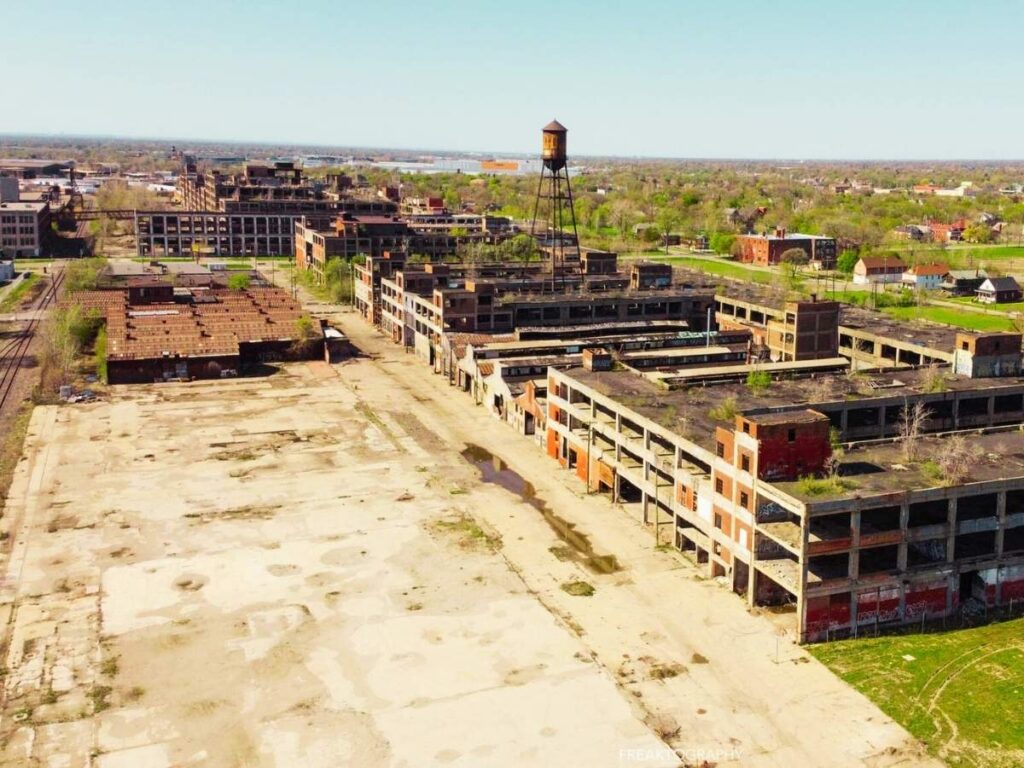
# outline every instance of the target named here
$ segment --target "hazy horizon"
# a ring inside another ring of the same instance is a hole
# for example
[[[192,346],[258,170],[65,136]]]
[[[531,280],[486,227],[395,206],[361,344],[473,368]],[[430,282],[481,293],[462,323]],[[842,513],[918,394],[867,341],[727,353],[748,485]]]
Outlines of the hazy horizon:
[[[357,146],[305,143],[290,141],[271,141],[182,137],[131,136],[108,134],[77,135],[71,134],[15,133],[0,133],[0,142],[9,142],[13,139],[23,139],[42,143],[49,140],[69,142],[82,141],[107,141],[131,143],[153,143],[177,145],[179,150],[186,151],[197,146],[232,146],[265,149],[313,150],[379,153],[416,153],[426,156],[491,156],[497,158],[539,158],[539,152],[530,152],[495,150],[462,150],[458,148],[381,146]],[[629,155],[593,154],[575,154],[570,157],[570,162],[585,160],[756,163],[831,164],[882,164],[889,163],[913,165],[929,164],[962,165],[1024,165],[1024,157],[962,158],[832,157],[740,157]]]
[[[93,7],[56,0],[44,6],[24,3],[5,8],[7,53],[0,102],[18,106],[0,113],[0,133],[234,143],[532,155],[538,151],[540,126],[555,117],[568,127],[570,155],[613,158],[886,161],[1001,161],[1024,157],[1017,127],[1024,122],[1024,106],[1014,96],[1024,57],[1015,32],[1024,20],[1024,6],[1006,0],[990,0],[965,10],[961,4],[915,0],[897,4],[874,0],[832,7],[800,0],[767,4],[736,0],[721,3],[639,0],[624,11],[616,4],[525,0],[512,6],[476,6],[470,3],[415,4],[390,0],[344,7],[321,0],[295,5],[183,0],[168,14],[120,0]]]

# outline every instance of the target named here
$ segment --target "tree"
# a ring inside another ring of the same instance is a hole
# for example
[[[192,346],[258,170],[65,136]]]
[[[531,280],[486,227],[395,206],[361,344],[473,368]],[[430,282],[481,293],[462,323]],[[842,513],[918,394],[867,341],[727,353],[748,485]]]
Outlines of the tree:
[[[736,242],[736,236],[730,233],[720,232],[714,232],[709,239],[709,247],[718,254],[726,254],[730,253],[734,243]]]
[[[853,250],[844,250],[837,259],[836,267],[841,272],[848,275],[853,273],[854,269],[860,258],[857,252]]]
[[[991,227],[984,223],[979,222],[968,226],[963,232],[963,239],[969,242],[978,243],[988,243],[992,241],[993,235]]]
[[[498,245],[497,250],[499,256],[503,259],[514,260],[526,262],[532,261],[534,257],[539,256],[539,250],[536,240],[530,235],[523,233],[504,241]]]
[[[800,267],[805,266],[809,263],[809,257],[803,249],[797,248],[791,248],[784,251],[780,257],[780,262],[796,272]]]
[[[915,461],[920,437],[924,424],[932,414],[925,406],[923,402],[919,400],[912,406],[907,403],[903,405],[897,426],[904,460],[908,462]]]

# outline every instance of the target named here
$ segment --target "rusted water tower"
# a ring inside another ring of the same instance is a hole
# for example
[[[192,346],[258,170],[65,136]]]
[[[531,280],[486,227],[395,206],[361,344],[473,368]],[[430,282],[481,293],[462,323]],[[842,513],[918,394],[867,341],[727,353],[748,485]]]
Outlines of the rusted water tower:
[[[567,129],[557,121],[553,120],[542,129],[542,157],[545,167],[553,171],[559,170],[565,167],[567,158]]]
[[[578,235],[570,182],[567,166],[567,129],[555,119],[542,128],[542,166],[530,234],[537,240],[541,249],[550,259],[553,284],[563,282],[567,262],[579,263]],[[549,209],[541,213],[541,200],[548,201],[544,206]],[[538,231],[539,216],[546,220]],[[571,222],[571,234],[566,231],[566,225]]]

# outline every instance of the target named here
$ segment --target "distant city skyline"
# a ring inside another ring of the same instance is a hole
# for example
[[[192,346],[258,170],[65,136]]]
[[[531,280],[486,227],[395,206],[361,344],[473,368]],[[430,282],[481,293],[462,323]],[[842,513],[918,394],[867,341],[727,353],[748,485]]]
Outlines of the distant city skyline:
[[[0,133],[147,139],[530,155],[537,153],[540,126],[555,117],[569,127],[570,155],[699,159],[876,160],[1012,160],[1024,157],[1019,131],[1024,109],[1015,94],[1024,56],[1017,38],[1024,7],[1006,0],[986,0],[967,7],[944,0],[891,3],[873,0],[830,7],[801,0],[774,3],[637,1],[627,7],[600,2],[543,3],[532,0],[492,7],[459,2],[415,4],[386,0],[343,7],[320,0],[289,6],[278,3],[181,0],[170,14],[123,0],[90,7],[57,0],[45,5],[13,4],[5,9],[5,58],[0,74],[0,106]]]

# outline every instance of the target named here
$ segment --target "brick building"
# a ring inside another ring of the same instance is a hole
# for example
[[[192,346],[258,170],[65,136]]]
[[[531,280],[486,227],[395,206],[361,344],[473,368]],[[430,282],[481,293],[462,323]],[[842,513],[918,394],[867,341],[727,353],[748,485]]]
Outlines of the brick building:
[[[777,227],[772,233],[758,234],[746,234],[738,236],[737,241],[739,245],[739,259],[746,263],[751,263],[761,266],[773,266],[780,263],[782,254],[791,249],[803,250],[809,262],[817,263],[821,268],[830,269],[835,266],[836,254],[836,241],[830,237],[786,232],[785,228]]]

